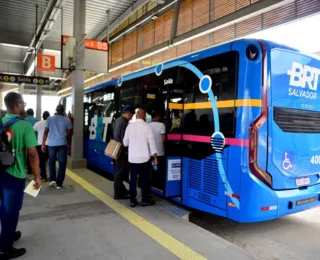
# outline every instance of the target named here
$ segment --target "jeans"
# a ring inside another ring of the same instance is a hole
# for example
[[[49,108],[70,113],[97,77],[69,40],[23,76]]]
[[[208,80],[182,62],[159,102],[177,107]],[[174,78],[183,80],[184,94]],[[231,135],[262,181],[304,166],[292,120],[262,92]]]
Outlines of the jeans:
[[[13,247],[14,237],[16,230],[18,222],[20,211],[22,207],[24,195],[25,183],[25,179],[20,179],[13,176],[5,172],[0,172],[0,216],[1,224],[0,245],[0,249],[9,249]]]
[[[39,159],[40,174],[42,179],[46,179],[47,178],[46,169],[46,163],[48,160],[48,146],[46,146],[46,151],[44,154],[41,149],[41,145],[40,145],[38,146],[37,147],[37,148]]]
[[[130,163],[130,199],[133,203],[136,199],[137,193],[137,178],[139,173],[139,177],[141,180],[142,200],[143,201],[147,201],[149,197],[149,190],[150,186],[149,181],[150,181],[149,174],[150,165],[149,162],[138,164]]]
[[[49,160],[50,180],[52,181],[56,181],[57,185],[58,186],[62,186],[65,178],[65,175],[67,163],[67,146],[65,145],[63,146],[49,146]],[[59,168],[58,171],[58,177],[56,174],[56,161],[58,157]]]
[[[123,182],[124,181],[128,179],[129,172],[129,168],[128,157],[126,156],[122,156],[122,157],[115,161],[115,166],[114,185],[114,196],[115,198],[119,198],[126,195],[127,191],[127,190]]]

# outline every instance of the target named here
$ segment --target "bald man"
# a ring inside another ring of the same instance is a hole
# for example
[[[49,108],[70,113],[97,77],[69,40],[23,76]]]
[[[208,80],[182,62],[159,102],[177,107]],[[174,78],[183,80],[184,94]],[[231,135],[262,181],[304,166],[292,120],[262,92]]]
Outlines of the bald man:
[[[124,146],[128,147],[128,152],[130,167],[130,203],[131,207],[135,207],[138,203],[136,198],[137,194],[137,188],[136,190],[137,181],[137,177],[139,173],[141,180],[142,197],[141,206],[151,206],[155,204],[155,201],[149,197],[150,188],[149,181],[150,183],[149,174],[149,164],[150,154],[152,154],[156,166],[158,162],[155,140],[153,132],[151,128],[146,122],[146,113],[143,109],[139,109],[136,114],[136,121],[130,124],[129,125],[126,130],[123,142]]]

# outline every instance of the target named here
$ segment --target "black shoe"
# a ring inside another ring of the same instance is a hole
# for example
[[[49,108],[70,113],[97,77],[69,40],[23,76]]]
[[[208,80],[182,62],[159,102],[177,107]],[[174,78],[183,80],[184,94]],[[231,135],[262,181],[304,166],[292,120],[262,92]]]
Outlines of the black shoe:
[[[131,201],[130,203],[130,207],[134,208],[135,207],[139,204],[138,203],[136,199],[135,201]]]
[[[130,198],[131,197],[127,195],[123,195],[119,197],[114,196],[114,199],[117,200],[126,200]]]
[[[26,249],[22,248],[20,249],[12,248],[8,250],[0,250],[0,260],[7,260],[17,258],[25,254],[26,253]]]
[[[144,200],[141,202],[141,206],[143,207],[156,205],[155,204],[157,203],[151,198],[149,198],[149,199],[145,201]]]
[[[21,237],[22,235],[23,234],[19,231],[16,231],[14,235],[14,242],[18,241]]]

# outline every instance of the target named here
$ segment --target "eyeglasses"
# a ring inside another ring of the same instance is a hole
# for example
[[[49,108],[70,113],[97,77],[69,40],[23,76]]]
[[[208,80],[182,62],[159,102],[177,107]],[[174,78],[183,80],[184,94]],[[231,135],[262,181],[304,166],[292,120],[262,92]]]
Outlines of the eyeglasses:
[[[27,103],[25,102],[24,102],[21,101],[17,103],[19,104],[23,104],[24,107],[26,107]]]

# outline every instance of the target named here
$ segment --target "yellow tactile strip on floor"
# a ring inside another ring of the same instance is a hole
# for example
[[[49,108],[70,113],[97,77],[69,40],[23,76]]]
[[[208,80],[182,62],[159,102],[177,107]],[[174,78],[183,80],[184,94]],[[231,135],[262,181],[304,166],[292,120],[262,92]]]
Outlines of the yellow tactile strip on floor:
[[[138,228],[172,253],[181,259],[190,260],[202,260],[207,259],[202,256],[176,239],[145,219],[129,209],[98,189],[94,186],[79,176],[75,173],[68,169],[67,170],[66,175],[77,183],[116,212],[132,224]]]

